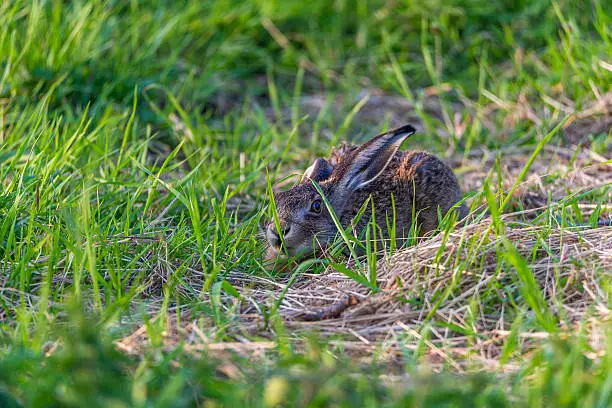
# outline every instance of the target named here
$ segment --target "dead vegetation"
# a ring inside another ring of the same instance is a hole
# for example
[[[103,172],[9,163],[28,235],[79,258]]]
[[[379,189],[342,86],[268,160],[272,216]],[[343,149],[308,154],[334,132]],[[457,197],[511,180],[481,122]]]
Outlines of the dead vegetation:
[[[511,325],[516,317],[512,303],[521,303],[523,282],[511,268],[500,267],[505,261],[503,239],[513,242],[522,257],[529,260],[531,270],[549,311],[562,318],[561,337],[581,326],[588,332],[594,359],[602,350],[603,327],[611,320],[608,284],[612,267],[612,228],[573,228],[524,226],[513,222],[517,215],[503,216],[508,228],[502,238],[493,233],[491,223],[485,220],[450,233],[447,237],[439,235],[379,261],[377,267],[377,290],[373,290],[330,268],[323,274],[304,274],[291,284],[236,272],[230,273],[227,278],[241,293],[241,300],[225,297],[223,308],[231,317],[223,329],[233,342],[215,341],[215,322],[211,319],[207,322],[192,319],[188,310],[181,314],[180,323],[172,317],[165,323],[163,345],[170,350],[184,342],[185,350],[197,354],[205,350],[221,356],[232,352],[258,359],[274,347],[274,325],[265,319],[263,309],[270,310],[281,300],[278,309],[286,331],[292,337],[313,332],[330,339],[332,345],[355,357],[381,359],[390,363],[399,361],[403,350],[416,350],[417,344],[423,341],[427,349],[425,359],[432,368],[448,366],[459,372],[472,368],[498,370],[503,364],[500,360],[504,345],[511,333]],[[149,342],[145,325],[117,343],[123,351],[139,354]],[[544,330],[521,330],[520,335],[521,353],[527,353],[552,334]],[[526,320],[537,320],[536,310],[526,310]],[[421,338],[421,327],[430,327],[431,338]],[[506,371],[516,367],[510,362],[503,366]]]
[[[331,307],[348,297],[355,298],[337,317],[318,323],[319,330],[330,335],[341,329],[369,339],[387,335],[397,321],[419,326],[428,320],[450,323],[459,327],[480,332],[508,329],[504,314],[504,304],[487,306],[488,297],[499,297],[498,290],[517,294],[520,283],[514,275],[500,271],[500,240],[493,232],[489,221],[483,221],[452,233],[446,238],[440,235],[403,250],[387,259],[380,259],[377,268],[377,285],[380,291],[373,291],[331,268],[323,275],[304,275],[288,289],[278,310],[288,319],[290,327],[296,329],[312,327],[313,323],[304,323],[299,320],[312,312]],[[607,293],[598,279],[598,272],[612,270],[612,228],[549,228],[546,243],[538,242],[543,230],[549,227],[526,227],[508,228],[504,238],[518,243],[517,248],[522,256],[531,260],[531,269],[551,309],[559,309],[555,313],[565,313],[571,321],[580,320],[590,308],[607,315]],[[272,288],[244,290],[244,296],[258,302],[277,297],[277,291]],[[470,300],[478,300],[478,307],[475,312],[471,307]],[[466,245],[466,241],[476,239],[476,247]]]

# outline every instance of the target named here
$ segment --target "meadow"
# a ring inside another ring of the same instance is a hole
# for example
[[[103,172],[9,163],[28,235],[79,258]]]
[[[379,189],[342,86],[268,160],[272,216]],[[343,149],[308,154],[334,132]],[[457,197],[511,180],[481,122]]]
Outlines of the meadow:
[[[1,0],[0,9],[0,407],[365,406],[612,406],[612,329],[611,320],[612,218],[612,3],[608,0],[311,0],[179,0]],[[453,167],[469,204],[473,222],[458,228],[446,218],[434,238],[413,240],[405,247],[367,248],[364,258],[346,256],[346,248],[360,243],[346,231],[326,258],[307,261],[287,272],[265,266],[262,225],[273,217],[272,189],[289,187],[313,161],[344,141],[359,142],[406,122],[419,129],[401,148],[434,152]],[[316,314],[348,294],[358,296],[361,303],[326,318]]]

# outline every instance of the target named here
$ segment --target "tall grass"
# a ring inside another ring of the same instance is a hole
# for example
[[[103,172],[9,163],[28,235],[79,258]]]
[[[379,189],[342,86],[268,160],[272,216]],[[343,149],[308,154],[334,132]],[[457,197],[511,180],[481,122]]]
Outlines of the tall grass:
[[[277,310],[285,292],[271,306],[258,305],[278,350],[263,357],[261,366],[238,357],[221,362],[190,354],[179,346],[169,352],[163,345],[172,322],[190,319],[209,342],[262,340],[248,333],[230,334],[239,313],[241,293],[225,278],[231,273],[282,281],[285,277],[269,273],[262,267],[261,219],[271,214],[266,198],[271,183],[286,178],[288,169],[304,167],[339,141],[366,139],[388,125],[389,115],[366,121],[363,114],[382,91],[411,101],[424,130],[410,139],[411,146],[466,158],[498,148],[501,175],[505,149],[522,148],[535,154],[546,146],[563,148],[571,139],[559,128],[568,111],[585,109],[609,91],[612,80],[612,17],[605,1],[517,1],[447,0],[430,2],[225,0],[216,2],[145,0],[32,1],[14,0],[0,3],[0,406],[72,405],[177,406],[203,403],[269,405],[281,396],[294,405],[365,404],[373,405],[505,404],[606,406],[610,400],[610,351],[593,359],[583,332],[566,339],[553,338],[521,364],[517,374],[502,379],[416,375],[412,386],[395,388],[379,375],[390,367],[374,365],[355,375],[362,367],[342,357],[343,351],[325,343],[298,350],[305,339],[285,333]],[[539,290],[530,279],[530,259],[519,258],[509,242],[498,273],[517,273],[524,292],[509,295],[493,282],[487,302],[515,301],[511,334],[505,341],[504,358],[509,361],[520,354],[521,333],[545,327],[551,333],[561,322],[542,306]],[[571,224],[585,220],[579,204],[586,200],[598,207],[588,221],[594,223],[610,201],[610,185],[569,193],[532,221],[536,225]],[[498,213],[517,208],[495,169],[489,169],[485,192],[471,191],[473,206],[488,204],[499,237],[506,228]],[[350,268],[333,256],[324,261],[372,288],[376,288],[376,254],[383,248],[366,246],[367,259]],[[125,357],[111,343],[144,323],[149,340],[139,358]],[[581,142],[608,158],[612,133],[588,134]],[[476,260],[484,237],[466,237],[462,242]],[[422,355],[405,353],[401,372],[420,364]],[[351,248],[361,239],[344,230],[341,240]],[[377,235],[377,226],[389,220],[371,220],[370,237]],[[304,101],[309,95],[320,102],[314,110]],[[435,303],[457,288],[432,295]],[[445,220],[441,229],[448,235],[453,220]],[[552,183],[564,175],[551,175],[544,181]],[[535,322],[527,317],[530,309],[538,314]],[[517,190],[526,172],[508,192]]]

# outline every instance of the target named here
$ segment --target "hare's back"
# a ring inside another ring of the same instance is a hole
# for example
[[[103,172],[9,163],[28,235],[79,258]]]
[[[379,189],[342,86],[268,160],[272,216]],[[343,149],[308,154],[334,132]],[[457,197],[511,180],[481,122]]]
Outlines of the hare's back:
[[[431,218],[428,223],[437,224],[437,212],[439,207],[443,215],[459,201],[463,199],[458,181],[451,168],[439,158],[426,152],[401,152],[400,157],[400,163],[397,169],[397,176],[406,182],[407,188],[413,189],[414,202],[416,209],[422,211],[425,218]],[[459,209],[461,218],[466,215],[467,209],[463,205]]]

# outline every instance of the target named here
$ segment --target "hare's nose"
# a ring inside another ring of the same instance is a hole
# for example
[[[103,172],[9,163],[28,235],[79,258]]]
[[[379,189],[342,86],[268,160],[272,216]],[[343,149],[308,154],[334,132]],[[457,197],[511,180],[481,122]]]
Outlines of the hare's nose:
[[[275,223],[269,223],[267,230],[267,238],[271,245],[279,247],[281,244],[281,239],[279,235]],[[290,229],[290,224],[281,224],[281,231],[284,237],[289,233]]]
[[[291,228],[289,223],[280,222],[280,229],[283,235],[287,235],[289,232]],[[268,226],[268,230],[278,235],[277,232],[277,228],[274,222],[271,222]]]

